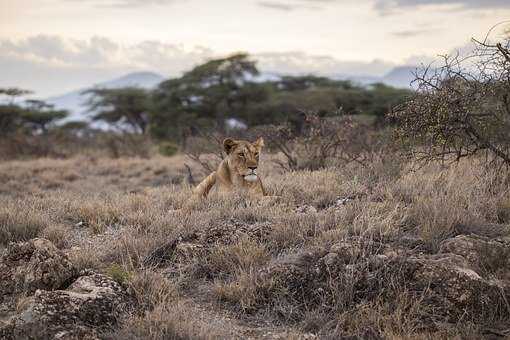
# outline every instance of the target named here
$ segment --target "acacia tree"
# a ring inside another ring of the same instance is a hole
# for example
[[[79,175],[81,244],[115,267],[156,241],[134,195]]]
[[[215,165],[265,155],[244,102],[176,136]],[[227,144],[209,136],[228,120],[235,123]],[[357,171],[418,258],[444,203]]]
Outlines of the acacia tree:
[[[6,135],[11,133],[17,130],[21,124],[20,117],[22,109],[14,103],[17,98],[30,93],[30,91],[25,90],[12,87],[14,88],[0,88],[0,98],[4,98],[4,100],[0,101],[0,135]]]
[[[40,100],[26,100],[20,103],[16,103],[16,99],[33,92],[21,89],[12,87],[14,88],[0,88],[0,94],[7,98],[4,104],[0,104],[0,133],[3,135],[8,135],[13,133],[22,132],[26,134],[40,133],[44,133],[48,132],[48,127],[56,121],[67,116],[67,111],[54,109],[54,106]]]
[[[58,120],[65,118],[69,113],[65,110],[58,110],[53,107],[55,106],[40,100],[26,100],[26,106],[21,112],[21,117],[25,126],[31,130],[40,131],[38,132],[47,133],[50,126]]]
[[[473,40],[474,50],[470,55],[462,57],[458,55],[444,56],[442,66],[437,68],[428,67],[418,73],[415,80],[419,89],[412,99],[397,108],[390,116],[397,124],[397,135],[404,144],[408,146],[412,154],[425,161],[436,159],[447,160],[458,160],[464,157],[484,153],[493,161],[501,161],[510,166],[510,39],[497,43]]]
[[[126,87],[124,88],[113,89],[99,88],[85,91],[84,94],[91,95],[87,102],[88,108],[93,120],[98,121],[102,121],[124,130],[128,127],[132,132],[144,134],[148,131],[151,108],[152,108],[151,95],[147,90],[135,87]]]
[[[19,97],[25,96],[33,93],[32,91],[18,88],[14,87],[11,87],[7,88],[0,88],[0,96],[4,96],[8,98],[7,103],[7,104],[11,105],[15,105],[15,100]]]
[[[238,54],[228,57],[209,61],[196,67],[179,78],[171,79],[161,83],[154,96],[157,107],[152,128],[155,136],[162,138],[170,137],[181,139],[187,130],[194,127],[214,123],[220,132],[224,131],[225,118],[229,115],[242,115],[243,110],[251,101],[263,100],[265,94],[262,88],[251,79],[259,73],[256,67],[255,62],[251,60],[247,54]]]

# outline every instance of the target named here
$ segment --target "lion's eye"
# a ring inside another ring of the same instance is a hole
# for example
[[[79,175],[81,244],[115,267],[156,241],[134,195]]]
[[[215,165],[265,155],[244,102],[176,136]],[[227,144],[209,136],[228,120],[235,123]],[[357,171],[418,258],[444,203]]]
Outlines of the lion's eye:
[[[239,153],[239,157],[244,158],[245,157],[244,153]]]
[[[255,157],[259,157],[259,153],[255,153]]]

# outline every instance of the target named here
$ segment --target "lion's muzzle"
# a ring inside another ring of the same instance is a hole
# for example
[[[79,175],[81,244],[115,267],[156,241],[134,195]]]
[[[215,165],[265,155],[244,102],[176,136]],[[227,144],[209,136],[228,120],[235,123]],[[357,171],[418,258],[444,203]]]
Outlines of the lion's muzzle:
[[[249,182],[254,182],[258,180],[258,177],[256,168],[252,169],[251,170],[248,174],[244,175],[244,179]]]

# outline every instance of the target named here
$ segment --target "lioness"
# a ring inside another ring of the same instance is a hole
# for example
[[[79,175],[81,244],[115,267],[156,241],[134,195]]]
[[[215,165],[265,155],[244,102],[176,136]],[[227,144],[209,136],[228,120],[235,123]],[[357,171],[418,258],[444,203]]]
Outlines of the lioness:
[[[264,145],[263,137],[252,143],[245,141],[228,138],[223,141],[223,147],[227,155],[219,165],[217,170],[204,179],[194,190],[194,194],[205,198],[212,188],[216,183],[218,190],[229,191],[236,189],[245,189],[251,194],[258,196],[267,196],[262,183],[257,173],[258,164],[261,150]]]

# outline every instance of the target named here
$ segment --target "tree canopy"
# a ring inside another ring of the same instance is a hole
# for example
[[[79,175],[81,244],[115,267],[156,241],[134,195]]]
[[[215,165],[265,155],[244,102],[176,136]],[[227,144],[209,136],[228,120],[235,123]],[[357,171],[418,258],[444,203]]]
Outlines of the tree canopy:
[[[98,121],[103,121],[116,126],[122,129],[128,128],[137,133],[147,133],[149,124],[151,108],[151,94],[145,89],[134,87],[125,87],[127,88],[109,89],[101,88],[88,90],[83,93],[91,95],[87,103],[93,120]]]
[[[88,103],[92,118],[117,126],[129,126],[133,132],[144,133],[149,132],[155,138],[183,142],[188,136],[196,134],[201,129],[214,129],[222,133],[229,128],[226,124],[227,119],[234,118],[249,126],[281,123],[287,121],[299,122],[303,111],[314,111],[320,116],[327,116],[340,111],[350,115],[361,114],[372,115],[382,118],[395,105],[400,103],[411,94],[409,90],[395,88],[381,84],[366,86],[356,85],[349,81],[311,75],[295,76],[283,76],[276,80],[263,80],[255,62],[248,54],[240,53],[228,57],[211,60],[195,67],[179,77],[166,80],[152,91],[136,88],[110,89],[93,89],[85,92],[92,95]]]
[[[60,119],[65,118],[69,113],[64,110],[56,110],[54,106],[40,100],[26,100],[17,104],[14,99],[30,94],[31,91],[15,88],[0,88],[0,94],[8,98],[5,102],[0,104],[0,135],[7,135],[19,132],[31,134],[48,132],[48,127]]]

